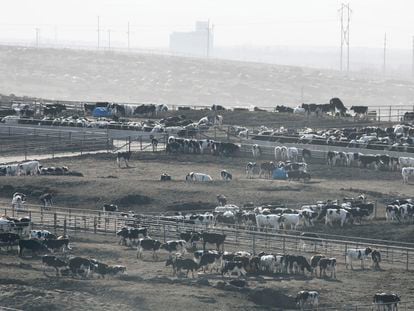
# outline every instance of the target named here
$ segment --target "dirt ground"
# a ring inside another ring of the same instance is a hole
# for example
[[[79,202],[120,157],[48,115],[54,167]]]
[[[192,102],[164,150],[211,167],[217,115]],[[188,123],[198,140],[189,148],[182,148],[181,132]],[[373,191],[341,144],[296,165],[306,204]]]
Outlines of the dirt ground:
[[[257,204],[276,202],[293,204],[312,203],[318,200],[335,199],[366,193],[369,199],[378,201],[378,219],[358,225],[349,225],[342,228],[327,228],[322,224],[306,230],[344,235],[413,242],[414,232],[413,225],[386,224],[384,220],[384,204],[392,198],[413,196],[413,183],[403,185],[399,173],[353,168],[333,168],[319,164],[309,164],[309,170],[314,178],[308,183],[258,179],[246,179],[244,169],[247,159],[192,155],[167,155],[160,153],[133,153],[129,168],[118,168],[112,155],[99,154],[41,161],[44,166],[67,166],[72,170],[82,172],[85,177],[61,176],[38,176],[0,177],[0,200],[8,205],[13,191],[21,191],[29,195],[28,203],[38,203],[37,198],[44,190],[55,194],[55,205],[89,209],[101,208],[104,203],[117,203],[123,211],[133,210],[138,213],[156,212],[161,213],[202,208],[206,210],[215,208],[217,193],[226,195],[230,203],[241,205],[251,201]],[[93,257],[110,264],[121,264],[127,266],[128,275],[114,278],[82,280],[69,278],[55,279],[51,270],[44,276],[39,259],[20,259],[14,254],[1,251],[0,305],[28,310],[71,310],[75,309],[102,310],[176,310],[185,307],[190,310],[233,310],[290,309],[279,306],[275,299],[258,303],[257,298],[262,292],[261,288],[268,288],[282,295],[293,296],[301,289],[315,289],[321,292],[321,306],[332,307],[350,304],[369,304],[375,291],[398,291],[406,302],[414,295],[412,284],[414,273],[388,267],[382,271],[349,271],[339,264],[337,281],[300,276],[248,277],[249,290],[241,291],[217,288],[217,282],[221,281],[221,276],[200,274],[195,282],[173,278],[171,269],[165,266],[166,253],[162,254],[160,262],[153,262],[147,253],[143,261],[137,261],[134,251],[118,245],[115,237],[79,233],[73,238],[74,244],[73,255]],[[209,173],[215,181],[205,184],[185,183],[185,174],[190,171]],[[219,175],[221,168],[233,173],[233,182],[220,181]],[[170,182],[159,182],[161,172],[168,172],[174,179]],[[264,296],[274,296],[272,291]],[[205,277],[211,286],[206,286]],[[260,293],[252,294],[259,289]]]
[[[0,283],[0,305],[27,310],[72,310],[76,309],[89,310],[181,310],[184,306],[189,310],[290,310],[291,308],[268,296],[259,303],[255,300],[265,288],[272,290],[272,295],[279,294],[289,301],[302,289],[317,290],[321,293],[321,307],[337,307],[347,305],[369,305],[375,291],[398,291],[406,301],[414,295],[412,284],[414,273],[393,269],[381,271],[363,270],[347,270],[339,264],[336,280],[299,275],[295,276],[283,275],[258,277],[254,276],[247,276],[248,289],[238,290],[228,285],[221,286],[220,282],[229,281],[228,277],[223,278],[216,273],[199,273],[194,280],[190,279],[173,277],[171,267],[164,266],[168,253],[160,252],[158,260],[153,261],[149,252],[144,254],[143,260],[137,260],[135,249],[119,246],[115,237],[78,233],[73,238],[71,255],[96,258],[105,263],[126,265],[127,275],[99,279],[96,275],[89,279],[65,277],[56,278],[53,269],[47,268],[45,276],[40,258],[18,258],[15,252],[1,252],[2,263],[0,267],[1,278]]]

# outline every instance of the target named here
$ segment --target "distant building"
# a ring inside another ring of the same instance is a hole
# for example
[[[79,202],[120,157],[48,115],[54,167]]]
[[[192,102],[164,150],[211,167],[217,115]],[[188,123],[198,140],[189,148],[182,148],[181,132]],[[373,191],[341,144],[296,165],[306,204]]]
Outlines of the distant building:
[[[195,31],[189,32],[174,32],[170,34],[170,38],[169,45],[170,51],[174,53],[185,54],[192,56],[203,56],[207,57],[212,55],[213,46],[214,38],[212,29],[209,24],[209,21],[197,21],[196,24]]]

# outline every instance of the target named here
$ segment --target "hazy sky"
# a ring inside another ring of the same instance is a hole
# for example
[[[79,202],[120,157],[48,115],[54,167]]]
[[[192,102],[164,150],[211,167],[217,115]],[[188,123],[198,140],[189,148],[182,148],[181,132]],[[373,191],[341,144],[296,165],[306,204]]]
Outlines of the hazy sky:
[[[70,41],[97,42],[97,16],[101,17],[101,42],[104,46],[108,38],[108,29],[111,29],[111,40],[113,45],[126,46],[127,21],[131,26],[131,45],[138,47],[168,46],[169,34],[173,31],[191,31],[196,20],[210,19],[215,26],[215,46],[246,45],[331,46],[338,46],[340,42],[339,14],[338,10],[342,1],[334,0],[257,0],[253,1],[239,0],[1,0],[0,5],[0,41],[17,40],[35,40],[35,27],[40,28],[40,40],[44,42],[48,40],[57,42]],[[352,46],[382,47],[384,34],[387,33],[389,48],[411,49],[414,32],[414,0],[354,0],[349,2],[352,9],[350,42]]]

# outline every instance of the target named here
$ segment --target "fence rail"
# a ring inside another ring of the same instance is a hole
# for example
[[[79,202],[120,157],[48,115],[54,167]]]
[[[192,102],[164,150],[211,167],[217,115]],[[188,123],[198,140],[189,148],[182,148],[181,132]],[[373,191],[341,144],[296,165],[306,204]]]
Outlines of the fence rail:
[[[349,248],[370,247],[382,252],[382,267],[407,270],[414,270],[414,247],[398,246],[387,244],[374,240],[368,241],[328,238],[309,238],[273,230],[259,231],[241,226],[237,226],[233,228],[223,227],[213,227],[190,224],[178,221],[173,222],[162,220],[158,217],[143,215],[139,218],[128,218],[117,215],[106,214],[99,212],[82,214],[68,210],[68,212],[39,210],[31,210],[27,212],[18,212],[10,208],[3,208],[4,214],[18,216],[29,214],[34,227],[45,227],[52,228],[55,232],[62,229],[65,234],[69,231],[74,232],[75,236],[79,232],[92,232],[96,234],[114,234],[124,226],[143,226],[148,227],[150,236],[157,238],[163,241],[179,238],[179,233],[189,230],[194,230],[198,231],[205,230],[226,234],[226,249],[245,250],[255,253],[266,251],[274,253],[305,253],[309,255],[317,253],[321,253],[331,257],[336,257],[339,263],[345,263],[345,253]]]

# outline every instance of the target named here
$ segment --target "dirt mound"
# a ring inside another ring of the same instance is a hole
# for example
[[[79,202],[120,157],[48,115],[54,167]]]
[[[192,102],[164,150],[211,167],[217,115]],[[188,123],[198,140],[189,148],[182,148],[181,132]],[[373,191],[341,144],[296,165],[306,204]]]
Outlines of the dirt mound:
[[[143,205],[150,204],[153,200],[153,199],[147,196],[138,194],[132,194],[130,195],[129,195],[116,199],[114,203],[119,205],[122,206],[129,207],[127,206],[139,205]]]
[[[257,304],[269,306],[277,306],[282,309],[292,309],[296,308],[295,298],[284,294],[274,289],[270,288],[257,288],[251,290],[248,295],[249,299]]]
[[[166,206],[167,210],[177,211],[198,210],[211,210],[215,208],[216,204],[208,202],[203,202],[200,201],[196,202],[174,202],[173,204]]]

